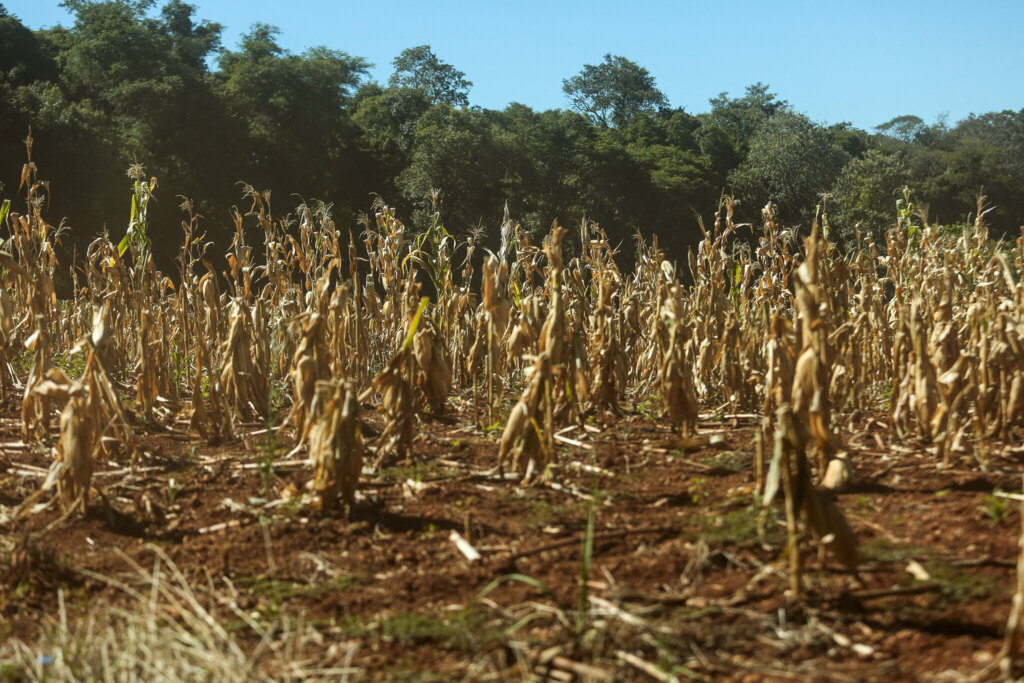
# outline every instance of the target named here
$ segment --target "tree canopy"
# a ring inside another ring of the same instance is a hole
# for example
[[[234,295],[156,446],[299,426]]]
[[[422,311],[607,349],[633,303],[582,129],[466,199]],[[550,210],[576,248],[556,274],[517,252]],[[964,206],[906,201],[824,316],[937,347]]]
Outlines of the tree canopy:
[[[667,104],[667,97],[656,87],[654,77],[644,68],[622,56],[606,54],[602,63],[598,65],[585,65],[579,74],[563,81],[563,90],[569,99],[571,108],[591,118],[593,122],[603,127],[622,127],[629,124],[639,113],[655,111]]]
[[[468,94],[473,84],[465,78],[465,73],[439,59],[427,44],[404,50],[393,62],[395,70],[389,81],[389,85],[394,88],[408,88],[422,90],[430,104],[447,104],[454,107],[464,107],[469,105]]]
[[[323,45],[296,54],[282,47],[277,28],[256,22],[236,46],[222,46],[223,28],[182,0],[68,0],[73,20],[69,26],[32,31],[0,4],[0,127],[2,131],[0,180],[9,198],[17,185],[29,125],[35,140],[33,159],[53,189],[47,209],[55,222],[66,216],[70,226],[64,247],[80,249],[102,230],[122,231],[128,220],[126,167],[137,162],[160,183],[150,215],[154,245],[177,243],[181,218],[176,196],[189,197],[212,239],[230,230],[232,205],[241,203],[239,182],[271,191],[283,214],[303,197],[331,203],[336,224],[352,226],[377,192],[417,230],[427,227],[436,209],[452,233],[485,227],[494,243],[505,204],[529,231],[544,233],[555,220],[570,226],[585,217],[600,223],[615,244],[628,244],[636,231],[655,236],[677,257],[701,237],[698,218],[710,219],[723,192],[736,194],[741,220],[756,221],[765,202],[778,204],[778,217],[798,229],[807,229],[822,196],[829,196],[829,215],[839,235],[887,229],[905,186],[933,219],[949,222],[969,219],[982,190],[993,208],[988,217],[996,234],[1011,235],[1024,223],[1024,110],[981,113],[954,124],[901,115],[868,132],[847,124],[823,125],[805,117],[763,83],[751,84],[740,97],[724,93],[709,100],[707,111],[694,115],[671,104],[647,68],[612,53],[563,81],[568,107],[540,112],[516,102],[498,111],[469,106],[471,83],[460,69],[441,60],[428,44],[412,47],[394,57],[394,72],[385,83],[372,81],[367,60]]]

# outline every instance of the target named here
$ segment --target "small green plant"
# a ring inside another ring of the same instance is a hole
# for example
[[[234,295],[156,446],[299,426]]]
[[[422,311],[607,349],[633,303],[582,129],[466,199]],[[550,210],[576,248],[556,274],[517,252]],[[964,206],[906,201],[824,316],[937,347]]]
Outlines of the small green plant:
[[[652,395],[639,402],[636,406],[636,412],[641,415],[647,418],[652,419],[656,418],[659,414],[661,399],[658,395],[652,394]]]
[[[178,344],[172,340],[171,345],[171,368],[173,381],[176,386],[185,383],[188,378],[188,360],[185,354],[179,349]]]
[[[72,378],[79,378],[83,376],[85,369],[87,354],[85,350],[74,353],[55,353],[53,359],[54,364]]]
[[[984,504],[978,506],[978,509],[984,513],[995,526],[1001,524],[1009,515],[1011,510],[1006,498],[999,487],[994,489],[993,493],[984,497]]]
[[[564,505],[556,503],[552,503],[544,499],[537,499],[529,502],[529,510],[524,516],[527,526],[539,529],[554,523],[567,513]]]
[[[692,479],[688,489],[688,494],[691,502],[698,505],[707,501],[709,495],[705,487],[707,483],[707,478],[697,477]]]
[[[177,483],[175,479],[173,478],[168,480],[167,487],[167,501],[169,505],[173,505],[175,500],[184,488],[184,486]]]
[[[892,401],[895,394],[895,384],[890,378],[876,383],[877,389],[878,401],[885,410],[892,410],[893,406]]]

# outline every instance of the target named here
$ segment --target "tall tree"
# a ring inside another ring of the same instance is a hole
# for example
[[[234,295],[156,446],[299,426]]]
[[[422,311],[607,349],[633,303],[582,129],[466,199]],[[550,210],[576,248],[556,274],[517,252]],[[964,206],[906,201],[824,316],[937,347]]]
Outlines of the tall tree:
[[[905,143],[911,143],[919,140],[926,132],[928,128],[923,119],[915,115],[900,115],[880,125],[876,126],[875,130],[884,135]]]
[[[395,70],[389,80],[389,85],[394,88],[407,88],[422,90],[431,104],[445,104],[455,107],[469,106],[468,93],[473,84],[465,78],[465,73],[439,59],[428,44],[405,49],[393,62]]]
[[[483,113],[470,109],[457,109],[447,104],[438,104],[430,109],[418,120],[415,135],[416,144],[408,165],[398,176],[397,183],[405,201],[418,208],[413,212],[414,223],[421,228],[429,224],[430,204],[427,198],[434,189],[442,190],[442,215],[449,229],[464,233],[488,216],[499,215],[503,198],[498,189],[502,172],[493,138],[491,125]]]
[[[511,210],[528,230],[539,236],[547,233],[554,219],[565,225],[575,222],[592,207],[584,207],[585,195],[589,195],[591,161],[597,133],[587,119],[575,112],[562,110],[534,111],[525,105],[513,103],[500,112],[488,112],[493,124],[495,141],[499,151],[498,158],[503,167],[501,190]],[[495,212],[488,217],[498,217]]]
[[[148,18],[147,13],[154,5],[153,0],[116,0],[101,2],[66,0],[62,4],[75,14],[75,22],[71,29],[54,29],[49,35],[59,49],[58,57],[62,73],[62,90],[69,101],[87,103],[115,125],[107,132],[123,147],[142,158],[162,156],[153,153],[160,140],[154,133],[154,129],[173,130],[172,124],[183,120],[180,105],[195,89],[202,89],[207,72],[205,59],[219,48],[222,26],[208,22],[194,23],[194,7],[176,0],[167,4],[159,18]]]
[[[36,32],[42,46],[56,64],[60,75],[53,81],[37,80],[17,90],[12,99],[28,116],[37,140],[33,155],[55,186],[53,209],[57,216],[71,214],[73,241],[88,241],[105,223],[114,233],[127,223],[128,205],[110,201],[125,191],[124,171],[136,158],[174,194],[194,194],[209,168],[210,142],[217,140],[216,102],[209,89],[206,58],[219,48],[220,25],[193,20],[195,7],[176,0],[170,0],[159,14],[152,16],[153,0],[63,1],[74,17],[73,25]],[[153,226],[177,235],[175,202],[167,201],[153,208]],[[205,112],[202,126],[182,126],[197,110]]]
[[[59,74],[56,62],[47,51],[40,38],[0,4],[0,130],[6,133],[0,141],[0,158],[16,161],[23,157],[24,149],[21,140],[28,126],[33,123],[33,99],[30,89],[43,90],[54,89]],[[17,179],[14,175],[21,169],[18,163],[9,163],[9,167],[0,168],[0,178],[9,183]]]
[[[849,240],[854,234],[855,228],[859,225],[863,234],[869,234],[878,239],[895,222],[896,202],[899,198],[901,188],[914,184],[909,170],[900,153],[889,153],[873,148],[860,158],[853,159],[844,167],[831,192],[833,199],[830,212],[831,222],[839,228],[841,236]]]
[[[568,97],[572,109],[585,115],[602,127],[622,127],[629,124],[639,113],[654,111],[667,105],[667,99],[656,86],[654,77],[644,68],[622,56],[606,54],[602,63],[598,65],[585,65],[579,74],[563,81],[563,91]]]
[[[712,107],[710,112],[699,116],[701,124],[696,134],[701,151],[710,159],[713,175],[712,182],[718,184],[724,182],[728,173],[735,168],[746,158],[751,141],[756,133],[767,120],[779,113],[789,111],[789,104],[784,100],[779,100],[767,85],[759,82],[746,87],[744,97],[732,98],[725,92],[709,100]]]
[[[346,111],[353,92],[370,66],[364,59],[324,47],[309,48],[300,55],[292,54],[277,43],[278,29],[264,24],[257,24],[242,38],[240,50],[222,53],[216,78],[216,92],[226,105],[237,128],[237,155],[246,163],[238,172],[250,182],[259,186],[277,187],[286,192],[327,192],[338,187],[348,149],[355,144],[355,132]]]
[[[4,6],[0,3],[0,81],[5,82],[13,87],[27,85],[38,80],[54,80],[58,77],[57,64],[45,51],[38,37],[15,16],[10,14]]]
[[[747,207],[747,214],[756,219],[759,208],[769,201],[779,204],[781,217],[789,221],[806,221],[813,216],[820,194],[829,190],[849,158],[845,151],[834,145],[829,131],[813,123],[803,115],[786,112],[766,120],[750,142],[750,149],[746,159],[729,177],[736,194]]]

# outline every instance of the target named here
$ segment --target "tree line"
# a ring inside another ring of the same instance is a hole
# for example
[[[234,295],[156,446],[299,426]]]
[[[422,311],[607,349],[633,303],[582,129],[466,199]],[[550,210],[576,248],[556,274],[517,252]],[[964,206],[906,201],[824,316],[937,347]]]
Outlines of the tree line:
[[[271,190],[276,213],[285,214],[301,201],[318,202],[340,227],[351,226],[378,194],[415,228],[429,225],[436,207],[449,230],[460,235],[484,227],[493,243],[505,206],[529,231],[545,232],[554,220],[571,226],[586,217],[599,223],[627,251],[633,233],[657,234],[662,245],[677,256],[702,237],[699,220],[710,220],[723,194],[736,196],[741,220],[757,221],[762,205],[774,201],[780,219],[796,228],[808,227],[822,199],[836,235],[849,237],[857,229],[878,234],[890,225],[905,187],[930,220],[952,223],[970,219],[982,187],[992,208],[987,218],[997,234],[1013,235],[1024,222],[1024,109],[973,115],[954,124],[901,115],[869,132],[845,123],[825,125],[812,121],[759,82],[737,97],[724,93],[710,100],[710,111],[695,115],[670,104],[646,68],[614,54],[564,80],[567,108],[541,111],[514,102],[500,111],[471,106],[467,76],[424,45],[402,51],[386,84],[370,80],[367,60],[321,45],[297,54],[282,47],[275,27],[256,23],[233,50],[222,45],[223,26],[198,18],[195,6],[176,0],[157,6],[153,0],[65,0],[74,24],[33,31],[0,4],[0,176],[7,198],[15,195],[25,151],[21,141],[30,125],[35,142],[32,159],[50,185],[45,215],[68,218],[65,247],[80,249],[106,228],[115,239],[123,235],[130,209],[130,184],[124,170],[137,162],[160,181],[156,202],[150,208],[150,231],[157,253],[177,248],[185,199],[199,213],[212,239],[231,234],[230,206],[246,209],[242,184]]]

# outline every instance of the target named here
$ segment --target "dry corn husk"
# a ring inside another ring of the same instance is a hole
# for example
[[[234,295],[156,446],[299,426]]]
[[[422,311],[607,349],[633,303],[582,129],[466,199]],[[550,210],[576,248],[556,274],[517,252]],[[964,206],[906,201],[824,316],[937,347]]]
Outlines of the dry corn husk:
[[[793,379],[791,398],[793,408],[803,428],[808,430],[816,446],[819,476],[824,476],[829,461],[837,451],[837,445],[831,422],[831,404],[828,393],[830,359],[827,322],[823,312],[827,313],[827,307],[819,280],[819,262],[820,252],[823,248],[818,236],[818,227],[816,222],[806,245],[806,258],[794,274],[794,282],[802,348],[797,358]]]
[[[412,385],[409,378],[412,370],[407,366],[411,362],[411,354],[408,349],[404,349],[393,357],[390,363],[373,381],[372,388],[383,396],[380,408],[386,418],[386,424],[381,437],[378,453],[380,458],[393,454],[403,459],[408,453],[412,441],[415,416],[415,400]]]
[[[354,384],[334,381],[325,393],[329,398],[320,415],[311,426],[308,437],[309,456],[313,463],[315,473],[312,488],[320,497],[322,510],[332,510],[340,503],[351,511],[362,468],[362,443],[358,423],[358,401]]]
[[[416,413],[416,401],[414,393],[414,384],[416,373],[416,359],[413,349],[413,341],[429,301],[425,296],[420,302],[415,314],[410,317],[405,342],[381,373],[374,379],[370,389],[384,396],[380,409],[385,415],[387,421],[381,437],[381,444],[378,448],[379,460],[391,454],[401,458],[408,456],[413,436],[413,429]]]
[[[99,428],[102,417],[94,385],[86,388],[80,381],[68,386],[69,397],[60,417],[60,437],[58,445],[58,457],[64,467],[58,483],[58,491],[65,508],[77,508],[85,512],[94,464],[94,456],[99,444]]]
[[[218,445],[234,439],[235,429],[234,412],[230,409],[224,398],[220,385],[220,373],[214,372],[204,337],[199,335],[197,342],[192,391],[192,413],[190,421],[190,429],[203,436],[209,445]],[[203,384],[204,375],[207,381],[207,387],[204,393]]]
[[[232,304],[229,316],[229,332],[221,353],[224,363],[220,376],[220,383],[226,401],[240,421],[254,417],[265,418],[269,415],[269,388],[268,367],[264,358],[254,357],[262,345],[254,333],[249,313],[239,301]]]
[[[666,297],[661,306],[660,325],[659,332],[668,336],[667,346],[662,356],[659,374],[659,384],[662,397],[668,417],[675,423],[679,425],[683,436],[688,437],[695,433],[698,420],[698,407],[692,380],[692,374],[688,366],[685,351],[689,331],[683,319],[683,313],[677,284],[666,291]]]
[[[318,313],[313,313],[304,320],[300,342],[294,356],[290,373],[292,381],[294,400],[289,420],[295,429],[297,440],[305,441],[312,423],[318,417],[314,412],[318,388],[324,386],[320,383],[331,379],[330,358],[323,317]],[[326,401],[320,401],[321,408]]]
[[[49,430],[48,401],[45,394],[35,391],[36,387],[43,381],[52,366],[51,338],[47,324],[43,316],[36,316],[36,331],[25,341],[25,347],[33,351],[33,363],[25,387],[25,392],[22,403],[22,433],[26,440],[42,441],[47,439]]]
[[[433,324],[421,324],[420,328],[413,337],[413,353],[416,359],[417,373],[416,382],[431,410],[435,413],[442,413],[451,390],[452,380],[452,369],[445,356],[444,348]]]
[[[547,353],[541,353],[535,358],[533,366],[530,371],[528,383],[521,397],[512,410],[506,423],[499,445],[499,467],[503,467],[507,459],[511,459],[516,471],[523,473],[542,471],[550,460],[551,435],[542,433],[542,424],[546,424],[546,416],[542,410],[542,403],[551,390],[551,362]]]
[[[807,529],[848,571],[855,572],[859,561],[858,541],[842,512],[827,494],[815,488],[811,480],[809,464],[805,452],[807,441],[804,430],[800,429],[797,421],[798,417],[789,404],[782,404],[775,413],[775,449],[765,485],[763,502],[765,506],[771,505],[780,489],[784,491],[789,541],[791,590],[796,594],[800,594],[802,582],[802,566],[798,517],[802,515]]]

